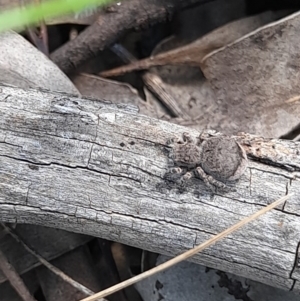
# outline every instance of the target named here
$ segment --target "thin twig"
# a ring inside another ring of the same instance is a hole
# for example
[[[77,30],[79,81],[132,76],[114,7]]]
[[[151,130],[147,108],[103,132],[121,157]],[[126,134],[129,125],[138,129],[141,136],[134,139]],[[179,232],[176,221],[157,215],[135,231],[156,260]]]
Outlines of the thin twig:
[[[104,290],[92,296],[90,296],[79,301],[94,301],[100,298],[105,297],[140,281],[169,268],[189,258],[208,247],[225,237],[237,230],[246,224],[256,219],[269,211],[288,199],[291,195],[287,195],[274,202],[258,211],[252,215],[248,216],[232,226],[220,233],[214,236],[205,242],[194,248],[189,250],[178,256],[160,265],[145,272]]]
[[[146,86],[155,97],[161,101],[164,106],[168,109],[172,117],[181,117],[189,119],[189,116],[182,111],[178,105],[176,101],[169,92],[164,89],[164,84],[162,79],[157,75],[151,72],[145,72],[142,76],[143,81]],[[125,48],[120,44],[115,43],[112,47],[111,45],[111,50],[122,59],[125,63],[131,62],[129,63],[137,62],[137,59]]]
[[[142,77],[145,84],[149,91],[153,93],[166,107],[171,113],[171,116],[176,118],[179,117],[190,120],[190,116],[189,116],[180,109],[178,105],[176,100],[174,98],[164,87],[164,83],[162,79],[157,75],[153,73],[147,72],[145,72]]]
[[[29,37],[31,41],[36,47],[39,50],[43,53],[48,57],[49,57],[48,40],[47,28],[44,22],[42,20],[40,24],[40,29],[33,27],[27,28],[28,37]]]
[[[30,27],[26,27],[26,31],[28,35],[28,37],[31,41],[37,48],[39,50],[43,53],[48,57],[49,57],[49,52],[48,37],[47,26],[44,20],[40,20],[40,29],[34,26]],[[40,5],[41,1],[42,0],[34,0],[36,6]],[[23,8],[25,8],[25,4],[24,0],[20,0],[21,4]]]
[[[98,74],[102,77],[109,77],[109,78],[123,75],[127,73],[149,69],[152,67],[164,66],[170,64],[168,65],[173,65],[184,64],[180,61],[183,61],[182,56],[178,57],[174,57],[169,55],[170,52],[175,52],[175,50],[170,50],[172,51],[164,52],[157,55],[148,57],[143,59],[130,62],[127,63],[127,65],[120,66],[115,68],[103,71]],[[178,51],[177,48],[176,51]]]
[[[31,294],[27,288],[23,281],[15,269],[8,261],[6,257],[2,251],[0,249],[0,269],[6,277],[11,285],[19,295],[24,301],[36,301],[36,300]]]
[[[22,244],[25,249],[31,254],[37,258],[40,262],[42,264],[45,266],[55,274],[68,283],[78,290],[87,295],[90,296],[94,294],[94,292],[89,289],[71,278],[62,271],[50,263],[40,255],[33,250],[15,233],[13,229],[3,223],[1,223],[2,227],[17,241]],[[102,301],[106,301],[108,300],[97,298],[95,300]]]

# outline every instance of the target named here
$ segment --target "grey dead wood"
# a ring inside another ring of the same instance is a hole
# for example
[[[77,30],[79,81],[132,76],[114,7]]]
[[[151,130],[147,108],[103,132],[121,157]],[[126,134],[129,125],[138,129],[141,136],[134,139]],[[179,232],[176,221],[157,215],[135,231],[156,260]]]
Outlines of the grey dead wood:
[[[187,131],[196,138],[199,132],[177,125],[140,115],[134,106],[112,104],[104,101],[84,99],[63,94],[1,86],[0,99],[0,221],[5,222],[27,223],[52,227],[99,237],[168,255],[175,255],[200,243],[287,193],[294,194],[281,209],[274,210],[193,258],[192,261],[229,272],[281,288],[299,291],[299,264],[297,259],[300,230],[300,185],[299,181],[300,159],[299,142],[283,140],[265,139],[242,133],[236,137],[245,149],[249,158],[249,166],[239,181],[230,192],[213,194],[200,179],[192,179],[184,188],[166,179],[166,174],[172,162],[167,158],[170,151],[167,141]]]

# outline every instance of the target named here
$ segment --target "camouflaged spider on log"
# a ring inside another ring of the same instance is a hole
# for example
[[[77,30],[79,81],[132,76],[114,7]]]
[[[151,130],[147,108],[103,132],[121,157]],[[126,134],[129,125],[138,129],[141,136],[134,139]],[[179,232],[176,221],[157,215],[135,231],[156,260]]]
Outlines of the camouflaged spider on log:
[[[206,185],[214,191],[216,187],[219,188],[226,189],[227,187],[225,183],[237,180],[242,176],[247,166],[247,156],[241,145],[233,138],[223,136],[213,137],[201,135],[196,139],[192,138],[190,134],[184,132],[181,137],[171,141],[170,146],[172,146],[171,158],[174,163],[174,167],[170,169],[171,174],[178,177],[184,182],[194,176],[202,179]]]

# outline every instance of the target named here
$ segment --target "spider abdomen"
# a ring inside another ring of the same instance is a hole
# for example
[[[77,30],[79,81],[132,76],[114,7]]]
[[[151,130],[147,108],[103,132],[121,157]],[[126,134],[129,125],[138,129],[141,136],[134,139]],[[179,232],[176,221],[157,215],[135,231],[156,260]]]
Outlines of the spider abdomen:
[[[238,179],[245,169],[247,165],[247,158],[245,152],[235,139],[231,138],[223,137],[214,137],[206,140],[202,142],[201,161],[201,166],[206,173],[211,175],[215,178],[223,182],[228,181],[232,181]]]

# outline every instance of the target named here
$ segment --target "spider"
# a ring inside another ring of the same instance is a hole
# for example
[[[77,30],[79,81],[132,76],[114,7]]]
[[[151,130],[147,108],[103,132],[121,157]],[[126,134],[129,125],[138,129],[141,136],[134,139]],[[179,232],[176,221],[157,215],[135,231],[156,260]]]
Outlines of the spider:
[[[171,168],[170,172],[175,175],[179,176],[182,181],[186,181],[194,176],[201,178],[208,187],[214,191],[216,187],[223,189],[227,188],[225,183],[234,181],[239,179],[244,172],[247,166],[247,156],[241,145],[233,138],[224,136],[212,137],[201,135],[195,140],[189,133],[183,133],[181,137],[171,141],[171,145],[173,148],[171,155],[171,159],[173,160],[175,167]]]

